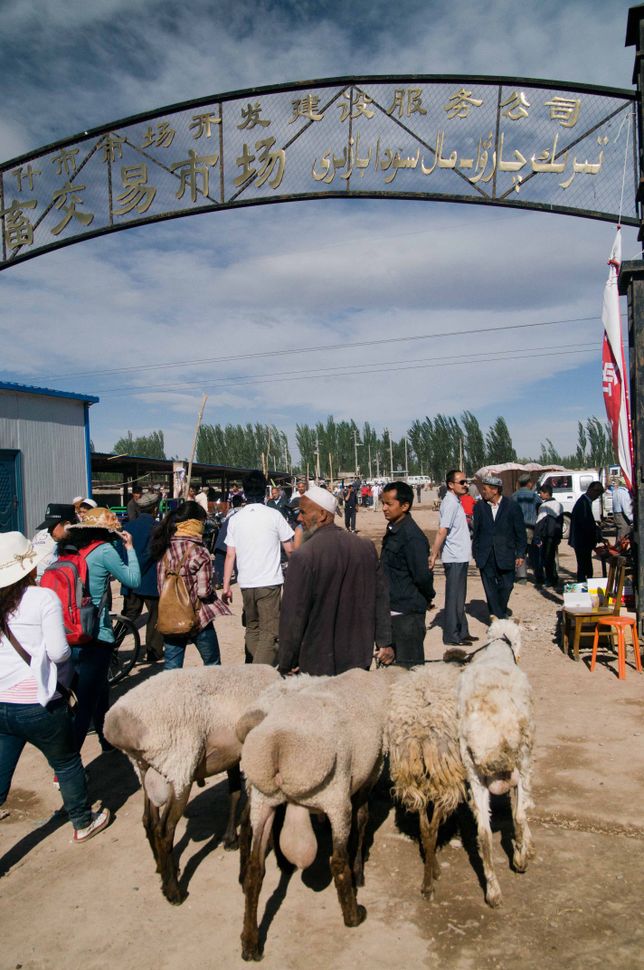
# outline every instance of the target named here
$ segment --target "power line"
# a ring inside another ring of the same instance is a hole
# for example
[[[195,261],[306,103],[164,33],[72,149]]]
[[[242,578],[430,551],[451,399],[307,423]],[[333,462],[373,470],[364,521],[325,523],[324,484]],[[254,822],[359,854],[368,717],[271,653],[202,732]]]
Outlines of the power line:
[[[503,352],[506,356],[490,356],[485,354],[461,355],[457,357],[431,358],[432,363],[418,363],[410,364],[399,362],[404,366],[392,366],[393,362],[377,367],[366,367],[359,371],[353,364],[347,367],[319,369],[306,372],[285,372],[269,377],[258,377],[228,378],[202,381],[182,382],[174,384],[131,385],[103,390],[100,394],[138,394],[145,391],[166,390],[196,386],[219,389],[232,386],[256,384],[288,383],[304,380],[308,381],[348,376],[347,371],[353,376],[421,369],[427,369],[476,363],[481,361],[490,362],[507,360],[511,361],[552,356],[552,350],[560,350],[560,346],[538,349],[545,352],[516,354],[510,351]],[[563,351],[559,356],[576,355],[586,353],[596,353],[596,348],[584,348],[574,345],[576,349]]]
[[[523,324],[504,325],[497,327],[483,327],[464,330],[404,336],[294,348],[282,348],[275,350],[243,354],[223,355],[163,363],[80,372],[76,371],[58,375],[48,383],[58,383],[71,377],[101,376],[114,374],[172,368],[201,364],[201,365],[253,359],[259,359],[333,350],[342,350],[372,346],[396,344],[415,341],[464,336],[483,333],[493,333],[552,326],[581,322],[598,321],[597,314],[589,317],[564,319]]]

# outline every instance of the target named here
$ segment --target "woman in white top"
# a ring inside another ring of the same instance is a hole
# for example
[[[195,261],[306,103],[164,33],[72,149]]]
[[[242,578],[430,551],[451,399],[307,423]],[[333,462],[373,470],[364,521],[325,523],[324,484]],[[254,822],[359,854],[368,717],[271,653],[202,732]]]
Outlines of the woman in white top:
[[[85,842],[106,827],[111,819],[108,808],[93,814],[88,797],[85,776],[73,734],[73,720],[66,701],[57,689],[58,681],[66,679],[70,649],[65,636],[61,603],[53,591],[36,586],[35,580],[38,557],[31,543],[19,532],[0,533],[0,806],[6,801],[15,769],[25,744],[29,741],[42,752],[57,776],[63,801],[74,829],[74,843]],[[29,666],[13,644],[22,648],[30,658]]]

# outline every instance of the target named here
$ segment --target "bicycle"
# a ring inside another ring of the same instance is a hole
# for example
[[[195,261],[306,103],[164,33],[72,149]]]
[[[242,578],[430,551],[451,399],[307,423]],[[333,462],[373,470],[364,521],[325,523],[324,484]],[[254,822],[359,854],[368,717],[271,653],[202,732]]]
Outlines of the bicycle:
[[[110,614],[113,622],[113,630],[115,639],[108,672],[108,684],[113,685],[123,680],[130,672],[138,661],[141,648],[140,636],[137,627],[133,621],[121,614]]]

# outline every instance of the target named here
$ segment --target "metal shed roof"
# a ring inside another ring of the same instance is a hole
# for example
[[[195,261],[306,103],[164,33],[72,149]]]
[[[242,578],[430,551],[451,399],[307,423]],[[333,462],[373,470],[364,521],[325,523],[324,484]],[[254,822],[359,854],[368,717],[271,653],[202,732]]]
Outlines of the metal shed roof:
[[[0,381],[0,391],[6,391],[70,399],[80,401],[91,404],[98,403],[100,399],[98,397],[86,394],[51,389],[11,382]]]

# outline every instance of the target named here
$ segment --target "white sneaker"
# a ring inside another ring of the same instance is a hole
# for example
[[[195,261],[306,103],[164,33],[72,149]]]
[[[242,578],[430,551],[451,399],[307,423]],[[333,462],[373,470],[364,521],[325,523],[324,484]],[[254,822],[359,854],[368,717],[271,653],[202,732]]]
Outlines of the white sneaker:
[[[74,843],[79,844],[87,841],[106,828],[109,824],[111,820],[111,814],[108,808],[104,808],[99,812],[92,812],[92,818],[90,824],[84,828],[74,830],[73,837]]]

